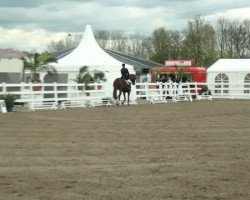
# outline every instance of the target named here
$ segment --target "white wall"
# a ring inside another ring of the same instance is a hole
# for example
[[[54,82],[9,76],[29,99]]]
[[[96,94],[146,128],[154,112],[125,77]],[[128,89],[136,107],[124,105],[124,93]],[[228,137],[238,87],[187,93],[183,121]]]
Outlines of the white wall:
[[[250,73],[250,71],[241,71],[237,72],[235,71],[232,71],[228,72],[208,72],[207,75],[207,81],[208,85],[212,85],[216,84],[215,79],[215,78],[218,74],[222,73],[227,75],[229,80],[228,84],[230,88],[234,88],[230,90],[229,91],[228,95],[240,94],[244,94],[244,88],[243,90],[242,86],[244,83],[245,76]]]
[[[13,59],[9,59],[1,58],[0,61],[0,72],[7,73],[23,73],[23,66],[24,68],[23,62],[22,60],[14,58]]]
[[[240,72],[208,72],[207,77],[207,82],[212,84],[215,83],[215,78],[218,74],[223,73],[227,75],[229,79],[229,84],[230,82],[233,83],[244,83],[244,79],[247,74],[250,73],[250,71],[246,72],[242,72],[242,71]]]

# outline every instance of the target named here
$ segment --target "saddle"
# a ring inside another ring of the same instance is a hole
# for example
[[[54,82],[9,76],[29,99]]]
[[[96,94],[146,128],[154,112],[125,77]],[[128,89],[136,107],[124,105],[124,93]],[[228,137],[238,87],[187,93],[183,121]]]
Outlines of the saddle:
[[[128,87],[129,91],[131,91],[131,85],[130,81],[123,78],[122,78],[126,86]]]
[[[129,80],[125,80],[124,78],[126,84],[129,85],[130,85],[130,84]]]
[[[128,85],[129,83],[129,81],[124,77],[126,76],[121,76],[121,78],[124,82],[124,83]]]

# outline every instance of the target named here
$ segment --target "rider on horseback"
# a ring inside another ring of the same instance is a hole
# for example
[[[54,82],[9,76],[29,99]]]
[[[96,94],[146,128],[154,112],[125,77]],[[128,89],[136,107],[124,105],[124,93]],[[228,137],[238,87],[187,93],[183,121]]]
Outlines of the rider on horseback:
[[[131,82],[129,78],[129,74],[130,76],[128,69],[126,68],[124,63],[123,62],[121,71],[122,77],[121,78],[125,80],[126,84],[128,84],[129,88],[130,91],[131,89]]]

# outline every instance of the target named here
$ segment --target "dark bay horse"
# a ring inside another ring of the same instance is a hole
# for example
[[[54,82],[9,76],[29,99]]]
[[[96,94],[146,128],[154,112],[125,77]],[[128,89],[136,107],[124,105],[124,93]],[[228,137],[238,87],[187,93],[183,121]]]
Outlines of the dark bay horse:
[[[113,93],[113,97],[116,101],[118,98],[120,102],[120,97],[123,92],[124,99],[122,103],[122,105],[123,105],[126,99],[126,95],[124,94],[128,93],[128,106],[129,104],[130,89],[129,86],[124,79],[120,78],[117,78],[113,83],[113,88],[114,86]],[[136,77],[135,74],[131,74],[130,73],[129,78],[131,81],[134,86],[135,84]],[[119,90],[119,93],[117,97],[117,94],[117,90]]]

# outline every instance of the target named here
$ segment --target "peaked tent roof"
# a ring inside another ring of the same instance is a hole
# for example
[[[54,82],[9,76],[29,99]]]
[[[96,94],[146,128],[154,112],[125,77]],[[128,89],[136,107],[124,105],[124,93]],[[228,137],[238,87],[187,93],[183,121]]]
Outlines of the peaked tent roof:
[[[250,59],[220,59],[213,64],[213,65],[208,68],[207,72],[228,72],[235,71],[233,72],[246,71],[250,71]]]
[[[120,70],[121,64],[122,63],[118,61],[104,51],[97,43],[94,36],[92,29],[90,25],[87,25],[81,41],[79,44],[72,52],[58,60],[57,63],[53,63],[52,65],[56,67],[58,71],[78,71],[80,67],[85,65],[90,67],[92,66],[105,68],[105,66],[109,66],[108,67],[111,71],[113,69],[110,67],[115,67],[116,70]]]

